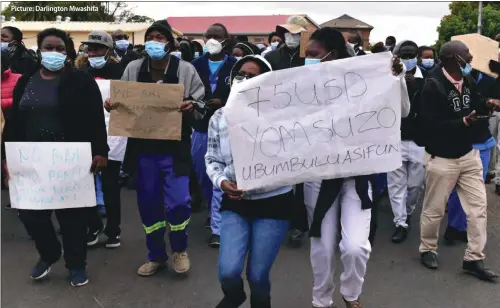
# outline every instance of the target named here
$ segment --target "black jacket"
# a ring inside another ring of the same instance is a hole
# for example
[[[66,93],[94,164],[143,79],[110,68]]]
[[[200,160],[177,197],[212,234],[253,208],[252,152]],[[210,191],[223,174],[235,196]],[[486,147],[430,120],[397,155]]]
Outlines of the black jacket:
[[[285,69],[302,66],[304,65],[305,59],[300,57],[300,47],[293,51],[289,50],[285,45],[280,48],[276,50],[270,52],[265,55],[265,59],[271,64],[273,71]]]
[[[89,73],[92,77],[96,78],[100,78],[108,80],[120,80],[123,74],[125,67],[124,67],[119,63],[112,61],[108,61],[105,65],[105,66],[99,69],[94,68],[89,65],[84,69],[83,70]]]
[[[126,53],[126,54],[123,55],[120,60],[120,64],[122,65],[123,69],[125,69],[127,65],[131,62],[140,58],[142,58],[142,55],[134,51],[133,49],[129,48]]]
[[[408,140],[417,141],[421,133],[418,121],[417,116],[420,112],[421,95],[421,91],[423,90],[425,80],[422,78],[414,78],[414,80],[406,81],[407,87],[408,95],[410,99],[410,111],[407,117],[401,119],[401,140]]]
[[[228,56],[225,62],[219,70],[218,75],[217,86],[214,92],[212,93],[209,79],[210,77],[209,61],[208,54],[207,54],[199,58],[195,59],[192,63],[201,79],[205,88],[205,92],[204,101],[208,102],[212,99],[216,98],[221,100],[223,106],[225,105],[230,93],[230,79],[231,71],[237,60],[233,56]],[[211,116],[215,113],[216,109],[210,109],[203,119],[198,121],[195,121],[193,125],[194,130],[198,132],[208,132],[209,121]]]
[[[471,74],[471,75],[475,80],[477,84],[477,91],[480,96],[486,99],[494,98],[498,98],[497,93],[498,89],[494,78],[489,76],[474,69]],[[491,138],[492,136],[491,132],[489,128],[489,121],[483,120],[476,124],[473,128],[475,132],[473,135],[473,140],[472,140],[474,144],[480,144],[485,142]]]
[[[426,152],[434,156],[456,159],[463,156],[472,150],[472,145],[474,141],[475,128],[473,127],[485,120],[480,120],[467,126],[464,124],[463,118],[475,110],[478,115],[487,114],[486,100],[479,95],[473,78],[464,78],[462,93],[459,93],[455,87],[444,75],[442,71],[442,65],[438,65],[435,69],[430,72],[423,89],[421,99],[421,114],[424,131],[426,135]]]
[[[34,71],[38,66],[38,60],[32,51],[28,50],[23,46],[19,46],[11,55],[10,64],[11,72],[19,74],[28,74]]]
[[[107,158],[109,149],[107,142],[107,135],[101,94],[97,84],[91,76],[83,72],[68,69],[61,77],[59,87],[58,95],[60,114],[65,135],[65,142],[90,142],[93,156],[100,155]],[[30,141],[25,139],[26,120],[19,112],[19,107],[20,101],[29,80],[32,75],[39,72],[37,69],[33,74],[27,74],[22,76],[19,80],[14,90],[13,97],[13,104],[9,118],[6,119],[2,141],[2,157],[5,157],[5,153],[4,142],[17,142]]]

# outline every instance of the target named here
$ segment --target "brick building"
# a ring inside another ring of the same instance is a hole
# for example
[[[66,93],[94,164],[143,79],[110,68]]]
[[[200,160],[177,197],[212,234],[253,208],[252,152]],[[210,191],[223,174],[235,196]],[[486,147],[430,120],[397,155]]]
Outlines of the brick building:
[[[169,17],[167,20],[171,26],[190,39],[204,39],[204,33],[213,23],[220,23],[226,26],[231,36],[243,35],[247,35],[250,43],[259,44],[268,44],[267,39],[269,34],[274,31],[277,25],[286,23],[287,19],[294,15],[280,15],[258,16],[224,16],[202,17]],[[321,27],[305,14],[300,16],[304,16],[308,23],[308,31],[313,32]]]
[[[369,41],[370,33],[374,27],[364,22],[345,14],[337,18],[324,23],[319,26],[324,27],[330,27],[335,28],[341,32],[342,32],[346,40],[349,34],[353,32],[359,32],[363,40],[363,48],[368,51],[369,47]]]

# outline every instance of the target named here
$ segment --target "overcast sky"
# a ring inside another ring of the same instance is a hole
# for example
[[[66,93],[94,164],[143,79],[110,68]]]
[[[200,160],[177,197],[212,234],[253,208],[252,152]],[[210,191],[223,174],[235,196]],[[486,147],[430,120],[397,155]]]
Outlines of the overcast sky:
[[[374,29],[371,33],[370,42],[384,41],[388,35],[394,35],[398,41],[405,39],[411,39],[420,45],[434,43],[438,37],[436,30],[442,17],[449,13],[448,2],[311,2],[277,2],[273,1],[249,2],[224,1],[216,2],[203,1],[195,2],[152,2],[142,1],[140,2],[129,2],[129,6],[134,8],[136,14],[145,15],[156,19],[160,19],[175,16],[204,16],[247,15],[298,14],[306,14],[319,24],[346,14],[372,25]],[[3,8],[10,2],[2,2]]]
[[[185,3],[179,2],[130,2],[129,5],[136,7],[135,12],[141,15],[146,15],[156,19],[174,16],[203,16],[246,15],[298,14],[306,14],[319,24],[346,14],[372,25],[374,29],[371,33],[370,42],[384,41],[389,34],[396,37],[398,41],[405,39],[413,39],[418,45],[433,44],[438,38],[436,30],[442,17],[449,14],[448,2],[288,2],[225,2],[210,3],[196,2]]]

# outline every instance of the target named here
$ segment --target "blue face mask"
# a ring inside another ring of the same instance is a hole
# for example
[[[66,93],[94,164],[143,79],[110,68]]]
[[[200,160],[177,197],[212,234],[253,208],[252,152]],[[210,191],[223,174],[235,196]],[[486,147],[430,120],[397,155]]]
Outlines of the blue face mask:
[[[200,57],[200,56],[199,52],[195,52],[194,55],[195,59]]]
[[[467,62],[465,68],[461,67],[460,68],[463,76],[470,75],[470,74],[472,70],[472,68],[470,64],[468,63]]]
[[[8,49],[8,47],[9,43],[5,42],[1,42],[1,50],[4,51]]]
[[[204,45],[203,48],[203,54],[204,54],[208,53],[208,49],[206,45]]]
[[[42,58],[41,62],[42,66],[49,70],[50,71],[55,72],[61,70],[64,66],[67,55],[61,53],[55,52],[41,52]]]
[[[126,50],[129,46],[129,41],[127,40],[119,40],[115,42],[116,49],[121,50],[121,51]]]
[[[182,53],[178,51],[173,51],[175,52],[171,52],[170,55],[175,57],[179,59],[182,59]]]
[[[434,66],[434,59],[422,59],[422,66],[424,66],[426,68],[430,68]]]
[[[101,56],[103,57],[96,57],[88,58],[91,67],[92,67],[96,69],[99,69],[105,66],[106,62],[105,56]]]
[[[309,65],[319,64],[321,61],[321,59],[307,58],[305,60],[305,64],[306,66]]]
[[[163,58],[166,54],[167,53],[165,49],[166,44],[161,42],[153,41],[149,41],[145,43],[145,49],[149,56],[154,60],[159,60]]]
[[[407,71],[413,70],[417,65],[417,59],[416,57],[412,59],[401,59],[401,62],[403,62],[405,66]]]

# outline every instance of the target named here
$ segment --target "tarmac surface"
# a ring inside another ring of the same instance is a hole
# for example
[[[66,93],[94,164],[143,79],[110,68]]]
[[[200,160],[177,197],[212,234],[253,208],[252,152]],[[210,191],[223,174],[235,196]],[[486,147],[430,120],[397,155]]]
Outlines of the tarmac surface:
[[[171,269],[148,278],[136,276],[136,270],[147,258],[145,239],[136,204],[135,191],[124,189],[122,193],[122,246],[114,250],[108,250],[102,246],[88,250],[88,268],[90,284],[80,288],[71,288],[63,260],[53,266],[48,280],[35,283],[29,277],[31,267],[36,263],[38,256],[33,244],[28,237],[15,211],[2,209],[1,282],[1,307],[6,308],[144,308],[148,307],[183,308],[213,308],[223,296],[217,278],[217,250],[207,247],[209,232],[203,225],[207,214],[206,209],[193,214],[189,229],[189,254],[193,269],[185,276],[176,275]],[[416,218],[407,241],[398,245],[390,243],[392,231],[392,213],[386,198],[380,206],[379,228],[367,272],[362,300],[366,308],[493,308],[500,307],[500,285],[480,281],[460,272],[465,245],[449,246],[441,244],[439,252],[440,268],[434,272],[420,266],[418,250],[418,224]],[[271,274],[273,308],[294,308],[311,307],[312,274],[309,259],[308,241],[301,248],[295,249],[283,246]],[[488,225],[487,266],[500,273],[500,197],[493,194],[493,185],[488,185],[489,214]],[[344,307],[338,289],[338,279],[343,265],[337,260],[335,302],[338,307]],[[1,197],[3,206],[8,202],[8,193],[4,190]],[[248,300],[242,307],[249,308]]]

